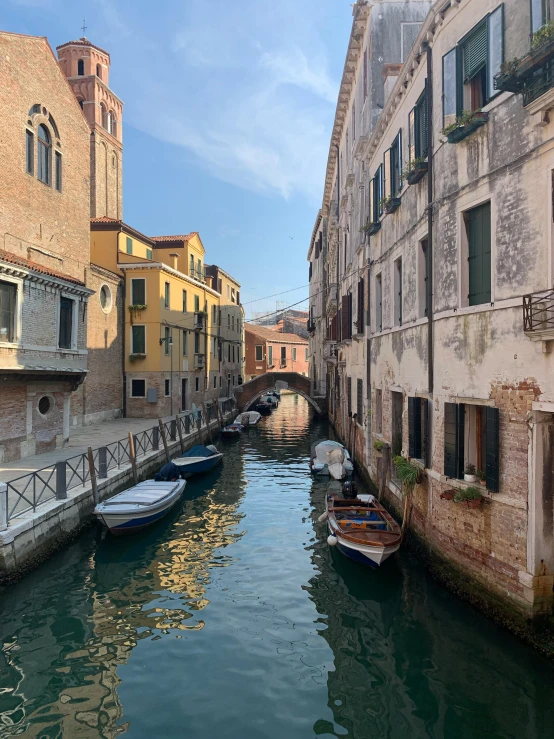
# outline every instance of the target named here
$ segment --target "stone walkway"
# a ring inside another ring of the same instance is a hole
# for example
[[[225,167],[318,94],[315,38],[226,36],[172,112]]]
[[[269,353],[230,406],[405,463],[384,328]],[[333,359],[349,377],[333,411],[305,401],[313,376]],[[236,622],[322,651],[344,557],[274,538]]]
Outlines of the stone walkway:
[[[86,452],[89,446],[95,449],[128,437],[129,432],[136,434],[157,425],[157,419],[117,419],[94,424],[84,427],[77,427],[71,431],[68,445],[61,449],[46,453],[32,456],[14,462],[0,463],[0,482],[9,482],[21,476],[52,465],[58,462]]]

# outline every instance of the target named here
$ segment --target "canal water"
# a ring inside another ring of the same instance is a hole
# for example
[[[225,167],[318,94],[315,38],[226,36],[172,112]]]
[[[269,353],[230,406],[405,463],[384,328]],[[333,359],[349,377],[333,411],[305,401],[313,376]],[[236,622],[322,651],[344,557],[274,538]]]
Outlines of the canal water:
[[[313,736],[364,739],[512,737],[534,739],[554,737],[554,666],[435,583],[408,552],[401,551],[377,572],[348,561],[327,546],[325,526],[316,521],[322,511],[326,482],[315,482],[307,471],[310,443],[329,434],[325,423],[315,421],[304,398],[285,394],[279,409],[235,443],[224,444],[226,455],[221,471],[189,483],[181,507],[145,534],[115,539],[94,528],[20,582],[0,593],[0,737],[131,737],[143,739],[308,739]]]

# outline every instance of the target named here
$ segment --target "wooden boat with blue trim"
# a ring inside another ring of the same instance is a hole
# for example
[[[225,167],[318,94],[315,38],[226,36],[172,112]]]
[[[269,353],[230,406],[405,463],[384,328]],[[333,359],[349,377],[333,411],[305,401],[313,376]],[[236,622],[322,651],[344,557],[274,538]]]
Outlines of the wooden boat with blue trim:
[[[168,513],[175,504],[179,501],[186,486],[186,481],[180,480],[169,482],[157,482],[149,480],[138,484],[98,504],[93,511],[97,518],[114,534],[134,532],[154,523]]]
[[[226,426],[221,430],[221,434],[222,438],[231,439],[235,439],[239,438],[243,430],[243,426],[236,421]]]
[[[384,507],[371,495],[363,495],[353,498],[344,498],[329,493],[326,497],[326,512],[322,518],[327,520],[329,534],[328,545],[337,547],[343,554],[351,559],[373,567],[378,567],[400,548],[402,537],[400,527]]]

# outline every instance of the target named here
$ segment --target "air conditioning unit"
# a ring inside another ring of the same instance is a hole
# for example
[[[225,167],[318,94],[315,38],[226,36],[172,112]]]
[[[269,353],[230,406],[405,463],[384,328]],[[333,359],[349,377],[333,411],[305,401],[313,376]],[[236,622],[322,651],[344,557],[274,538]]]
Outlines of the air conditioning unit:
[[[194,360],[195,368],[196,369],[203,369],[205,366],[205,355],[203,354],[195,354]]]

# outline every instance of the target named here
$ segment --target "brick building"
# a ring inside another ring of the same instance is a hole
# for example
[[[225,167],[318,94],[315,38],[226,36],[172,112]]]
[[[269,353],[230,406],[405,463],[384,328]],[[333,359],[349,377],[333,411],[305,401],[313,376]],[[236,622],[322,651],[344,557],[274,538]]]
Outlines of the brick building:
[[[3,112],[0,178],[0,375],[0,458],[7,461],[59,447],[69,435],[71,417],[81,412],[73,393],[87,374],[87,303],[92,292],[86,285],[89,262],[89,171],[90,129],[46,39],[1,32],[2,83],[0,87],[0,102]]]
[[[244,326],[245,346],[245,382],[269,371],[276,372],[295,372],[307,376],[309,372],[308,351],[308,340],[300,337],[295,334],[280,333],[266,327],[245,322]]]
[[[402,489],[391,457],[402,454],[423,471],[414,495],[410,530],[460,587],[488,596],[488,606],[500,603],[527,615],[551,611],[553,605],[554,557],[553,461],[554,457],[554,270],[553,233],[554,45],[539,40],[550,15],[551,3],[489,0],[436,1],[422,22],[415,44],[404,56],[393,40],[399,29],[393,23],[381,27],[395,3],[357,1],[353,7],[353,25],[334,127],[323,198],[309,250],[310,275],[319,275],[310,292],[315,315],[313,376],[326,372],[331,420],[340,436],[354,438],[356,462],[382,485],[390,505],[402,510]],[[445,491],[466,489],[464,478],[470,464],[481,474],[482,507],[474,510],[444,498]],[[374,55],[388,63],[377,98],[366,80]],[[379,100],[382,104],[373,126],[366,125],[363,114]],[[390,55],[380,53],[382,44],[390,46]]]

